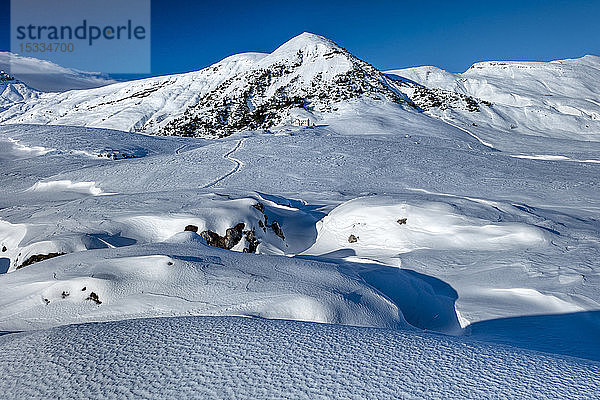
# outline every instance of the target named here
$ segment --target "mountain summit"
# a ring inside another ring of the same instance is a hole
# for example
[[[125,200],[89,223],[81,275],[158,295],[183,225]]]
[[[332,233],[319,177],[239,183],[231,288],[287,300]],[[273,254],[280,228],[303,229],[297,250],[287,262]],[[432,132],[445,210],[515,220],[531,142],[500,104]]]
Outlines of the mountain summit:
[[[401,103],[403,97],[392,85],[388,79],[372,66],[358,59],[332,41],[318,35],[304,33],[287,42],[240,73],[224,81],[213,90],[200,97],[197,105],[188,108],[182,116],[169,122],[160,132],[164,134],[191,136],[224,136],[240,130],[266,129],[289,121],[295,113],[309,114],[312,119],[319,119],[322,114],[335,110],[338,103],[367,98]]]

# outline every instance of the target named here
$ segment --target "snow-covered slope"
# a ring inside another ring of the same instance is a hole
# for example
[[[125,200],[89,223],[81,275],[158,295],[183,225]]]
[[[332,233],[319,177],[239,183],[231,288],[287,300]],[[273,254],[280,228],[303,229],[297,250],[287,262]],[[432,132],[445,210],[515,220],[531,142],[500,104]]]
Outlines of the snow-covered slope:
[[[200,96],[211,91],[221,82],[234,76],[239,72],[245,70],[264,55],[253,53],[230,56],[214,66],[197,72],[119,83],[89,90],[70,91],[58,94],[43,94],[39,101],[13,108],[0,116],[0,120],[12,122],[24,122],[40,124],[54,124],[112,128],[127,131],[151,131],[182,113],[191,106],[196,105]]]
[[[0,70],[0,112],[8,108],[16,103],[20,103],[34,98],[38,98],[40,93],[26,84],[5,72],[5,71]]]
[[[587,400],[596,398],[600,390],[600,363],[555,356],[502,346],[493,346],[472,341],[421,333],[294,322],[239,318],[188,317],[135,320],[61,327],[49,330],[0,336],[0,366],[6,377],[0,381],[0,389],[6,398],[138,398],[175,399],[186,398],[237,399],[497,399],[525,398]]]
[[[454,74],[435,67],[420,67],[387,71],[392,76],[398,76],[409,79],[430,89],[439,89],[474,97],[490,103],[491,107],[481,107],[480,112],[470,113],[454,108],[446,108],[435,104],[425,110],[433,115],[453,120],[492,142],[503,142],[503,136],[513,136],[517,134],[543,136],[553,138],[588,140],[600,141],[600,57],[588,55],[582,58],[547,62],[483,62],[475,64],[464,73]],[[414,96],[414,91],[407,90],[408,96]]]
[[[538,331],[541,324],[555,327],[535,334],[535,344],[546,351],[600,359],[600,348],[594,344],[598,331],[600,230],[595,216],[600,205],[598,164],[521,158],[485,148],[469,135],[433,119],[428,132],[422,133],[420,119],[395,119],[397,126],[377,125],[363,115],[346,119],[346,125],[372,128],[370,135],[338,135],[332,127],[288,128],[269,133],[253,132],[214,141],[175,137],[160,137],[87,128],[30,125],[0,126],[0,158],[5,173],[0,178],[0,249],[0,280],[2,329],[40,327],[64,323],[143,316],[195,314],[206,315],[262,315],[388,327],[403,320],[414,327],[464,334],[531,347],[520,332]],[[231,255],[218,255],[222,265],[200,261],[214,255],[208,247],[172,242],[191,224],[200,232],[233,237],[238,225],[243,224]],[[567,313],[567,326],[578,326],[579,336],[555,334],[563,322],[552,315]],[[562,141],[564,152],[581,152],[579,141]],[[276,298],[280,295],[304,299],[282,308]],[[585,157],[600,159],[600,150],[586,143]],[[102,304],[87,299],[93,285]],[[491,321],[507,320],[498,334]],[[280,275],[283,268],[297,269],[298,275]],[[214,279],[204,274],[214,269],[222,278]],[[504,326],[518,326],[515,337]],[[200,290],[197,281],[208,282]],[[375,293],[386,300],[377,303]]]
[[[45,60],[22,56],[8,52],[0,52],[0,70],[11,72],[18,76],[18,78],[29,86],[44,92],[63,92],[69,90],[94,88],[114,83],[115,81],[101,74],[81,71],[66,68]]]
[[[412,290],[404,294],[405,300],[396,304],[368,285],[360,274],[376,275],[382,268],[376,265],[362,272],[341,269],[335,264],[283,257],[250,255],[209,247],[199,234],[181,231],[160,244],[123,246],[128,238],[121,238],[121,249],[102,249],[102,243],[117,243],[114,237],[96,236],[96,250],[81,251],[24,267],[15,273],[8,273],[2,280],[2,297],[0,301],[0,330],[27,330],[87,321],[101,321],[156,316],[189,315],[240,315],[375,327],[409,328],[399,307],[408,304],[410,298],[421,298],[420,314],[423,322],[443,309],[444,300],[431,292],[430,284],[402,271],[397,271],[395,282]],[[456,330],[458,324],[455,315],[454,320],[448,319],[446,330]],[[454,316],[453,302],[446,302],[445,314]]]

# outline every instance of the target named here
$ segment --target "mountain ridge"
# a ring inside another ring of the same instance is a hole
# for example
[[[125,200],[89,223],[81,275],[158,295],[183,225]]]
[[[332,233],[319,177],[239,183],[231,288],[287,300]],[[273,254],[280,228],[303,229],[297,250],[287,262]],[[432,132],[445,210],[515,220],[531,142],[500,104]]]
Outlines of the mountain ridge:
[[[325,37],[305,32],[281,45],[270,53],[247,52],[233,55],[198,71],[116,83],[98,88],[68,91],[63,93],[41,93],[21,98],[5,96],[0,111],[0,123],[27,123],[95,127],[162,135],[196,136],[215,138],[246,130],[264,130],[289,125],[298,117],[310,120],[312,124],[343,118],[344,113],[354,115],[357,110],[379,108],[382,115],[389,111],[421,111],[430,116],[474,129],[478,127],[483,136],[495,136],[495,132],[587,140],[600,140],[600,97],[594,79],[600,80],[600,58],[590,55],[577,59],[558,60],[549,62],[523,62],[489,61],[476,63],[462,74],[455,74],[435,67],[427,66],[382,72]]]

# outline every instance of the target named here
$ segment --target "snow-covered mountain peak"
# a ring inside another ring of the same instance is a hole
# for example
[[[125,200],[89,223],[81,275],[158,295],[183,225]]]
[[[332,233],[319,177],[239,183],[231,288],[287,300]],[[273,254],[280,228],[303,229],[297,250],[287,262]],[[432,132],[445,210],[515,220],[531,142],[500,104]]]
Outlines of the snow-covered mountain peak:
[[[323,116],[337,109],[336,104],[350,100],[370,98],[400,103],[404,98],[385,76],[372,66],[360,60],[332,41],[321,36],[306,32],[291,39],[268,55],[254,58],[256,62],[247,69],[222,82],[210,92],[200,97],[196,105],[188,108],[183,115],[172,119],[159,130],[160,134],[192,136],[225,136],[240,130],[265,129],[290,122],[294,115],[308,116],[313,122],[320,120]]]
[[[329,39],[309,33],[304,33],[293,38],[268,55],[260,58],[246,70],[224,81],[213,90],[198,99],[197,105],[188,108],[182,116],[171,120],[160,129],[159,133],[170,135],[198,136],[225,136],[240,130],[264,129],[291,122],[292,116],[298,114],[309,115],[313,122],[336,108],[336,103],[368,97],[399,103],[403,100],[402,96],[383,74],[367,63],[358,59]]]
[[[276,57],[284,56],[288,54],[293,54],[299,51],[301,51],[307,54],[318,55],[323,55],[333,50],[342,50],[342,48],[332,41],[322,36],[307,32],[303,32],[303,33],[292,38],[280,46],[271,54]]]
[[[40,100],[1,113],[0,121],[12,123],[34,123],[87,126],[172,135],[220,137],[242,130],[266,129],[291,123],[294,116],[300,114],[316,122],[338,109],[338,104],[365,99],[381,100],[385,102],[400,103],[406,98],[388,78],[370,64],[360,60],[332,41],[321,36],[305,32],[291,39],[269,54],[247,53],[230,56],[200,71],[120,83],[96,89],[66,92],[56,95],[45,94]]]

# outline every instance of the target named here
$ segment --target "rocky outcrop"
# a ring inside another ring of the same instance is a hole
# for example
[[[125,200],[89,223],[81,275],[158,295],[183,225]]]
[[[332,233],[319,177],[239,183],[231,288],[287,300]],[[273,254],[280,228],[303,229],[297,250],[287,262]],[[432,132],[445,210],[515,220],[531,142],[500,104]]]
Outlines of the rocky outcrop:
[[[200,236],[206,240],[208,245],[225,249],[231,249],[240,242],[243,236],[243,232],[245,225],[244,223],[240,223],[235,226],[226,230],[225,236],[221,236],[213,231],[207,230],[200,233]]]
[[[275,221],[271,224],[271,228],[275,234],[283,240],[285,240],[285,237],[282,229],[277,221]]]
[[[198,231],[198,227],[194,225],[187,225],[184,229],[184,231],[189,231],[197,233]]]
[[[25,260],[22,264],[16,267],[16,269],[20,269],[21,268],[32,264],[38,262],[48,259],[63,255],[66,253],[57,252],[56,253],[42,254],[35,255],[31,256]]]
[[[243,252],[248,253],[256,253],[257,248],[260,243],[255,234],[255,230],[253,229],[251,230],[244,231],[245,238],[248,245],[249,246],[245,248],[244,247]]]
[[[454,109],[462,110],[472,112],[479,112],[482,105],[489,107],[492,105],[489,102],[459,93],[449,91],[435,88],[429,88],[422,86],[415,86],[413,93],[409,96],[416,108],[422,111],[428,111],[432,109],[437,109],[441,110]]]

